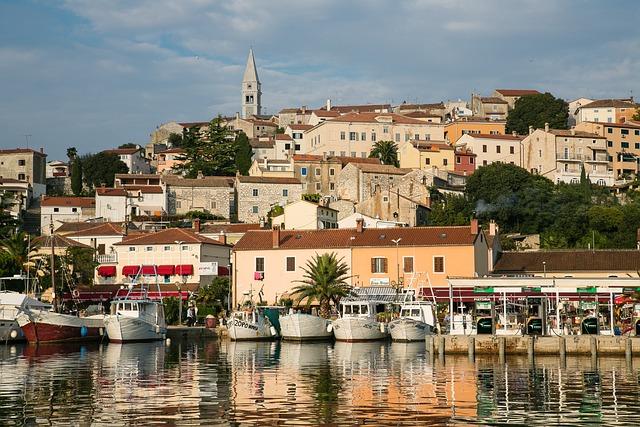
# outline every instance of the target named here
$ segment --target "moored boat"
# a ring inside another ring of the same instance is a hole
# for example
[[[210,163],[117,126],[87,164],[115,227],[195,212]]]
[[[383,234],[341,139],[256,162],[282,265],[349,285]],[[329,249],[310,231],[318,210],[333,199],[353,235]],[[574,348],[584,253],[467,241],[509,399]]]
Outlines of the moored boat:
[[[435,317],[432,303],[417,301],[403,304],[400,310],[399,317],[389,323],[389,329],[391,336],[394,341],[423,341],[427,335],[431,335],[435,324]]]
[[[63,341],[98,340],[104,335],[104,315],[99,315],[80,317],[69,314],[58,313],[47,309],[31,308],[24,308],[17,314],[16,319],[25,337],[29,343],[39,343]]]
[[[326,340],[331,339],[333,336],[331,321],[316,315],[301,313],[291,313],[280,317],[281,335],[283,339],[297,341]]]
[[[274,339],[278,336],[278,332],[271,319],[267,316],[266,307],[260,307],[251,308],[241,311],[237,311],[233,312],[227,322],[228,333],[231,340],[263,340]]]
[[[32,298],[22,293],[7,291],[2,291],[0,294],[0,342],[17,341],[25,340],[25,337],[16,319],[16,317],[22,309],[29,308],[51,309],[50,305]]]
[[[378,322],[376,318],[377,313],[384,311],[384,304],[378,304],[374,301],[360,300],[349,301],[341,302],[341,316],[332,322],[333,330],[336,340],[352,342],[359,341],[365,341],[385,339],[389,336],[385,323]]]
[[[154,301],[147,298],[137,299],[125,298],[112,301],[109,315],[105,316],[104,320],[106,331],[110,341],[115,342],[124,342],[147,341],[161,340],[166,338],[167,330],[163,306],[160,302]]]

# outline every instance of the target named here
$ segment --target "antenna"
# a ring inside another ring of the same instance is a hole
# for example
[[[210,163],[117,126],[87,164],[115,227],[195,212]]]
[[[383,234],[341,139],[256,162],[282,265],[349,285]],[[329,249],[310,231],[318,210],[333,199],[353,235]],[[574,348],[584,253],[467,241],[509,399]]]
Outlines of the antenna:
[[[33,135],[29,134],[25,134],[24,136],[26,141],[26,147],[28,150],[29,146],[29,138]]]

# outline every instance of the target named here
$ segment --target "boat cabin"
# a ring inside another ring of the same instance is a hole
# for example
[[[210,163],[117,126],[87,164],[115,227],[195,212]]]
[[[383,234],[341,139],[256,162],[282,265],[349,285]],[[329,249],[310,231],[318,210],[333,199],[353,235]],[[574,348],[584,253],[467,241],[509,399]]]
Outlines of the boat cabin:
[[[432,303],[415,303],[413,304],[405,304],[401,306],[400,313],[400,318],[409,318],[414,320],[423,322],[431,326],[435,326],[435,319],[433,307]]]
[[[386,311],[386,304],[382,302],[370,301],[346,301],[341,303],[342,308],[341,313],[343,317],[374,317],[378,314]]]
[[[164,309],[163,305],[153,301],[143,300],[115,300],[111,302],[110,311],[110,315],[119,315],[127,317],[139,317],[156,316],[156,312],[159,316],[158,317],[164,318]]]

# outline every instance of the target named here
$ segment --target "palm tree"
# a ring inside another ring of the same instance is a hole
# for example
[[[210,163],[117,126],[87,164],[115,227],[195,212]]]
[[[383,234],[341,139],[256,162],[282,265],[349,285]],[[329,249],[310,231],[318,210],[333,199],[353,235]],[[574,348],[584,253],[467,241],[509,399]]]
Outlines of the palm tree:
[[[69,160],[70,165],[72,161],[76,158],[77,154],[77,149],[74,147],[70,147],[66,149],[66,154]]]
[[[304,280],[298,281],[301,285],[295,287],[290,295],[297,297],[298,304],[305,299],[308,306],[314,301],[317,301],[320,306],[320,315],[324,318],[330,318],[330,305],[332,301],[336,306],[342,297],[348,296],[351,291],[351,286],[345,281],[351,276],[348,276],[349,267],[343,262],[343,258],[337,259],[336,253],[332,253],[316,254],[313,259],[308,261],[306,267],[303,267],[304,275]]]
[[[379,158],[383,164],[390,165],[399,166],[398,157],[398,147],[396,143],[392,141],[376,141],[369,155],[370,158]]]
[[[14,232],[0,241],[0,251],[10,262],[19,267],[21,271],[25,266],[28,261],[29,251],[28,237],[26,232]]]

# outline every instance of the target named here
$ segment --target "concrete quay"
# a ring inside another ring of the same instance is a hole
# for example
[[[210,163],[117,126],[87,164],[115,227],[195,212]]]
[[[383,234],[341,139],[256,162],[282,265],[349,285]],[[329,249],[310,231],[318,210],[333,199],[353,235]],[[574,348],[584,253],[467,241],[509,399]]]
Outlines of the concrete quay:
[[[447,354],[468,354],[471,358],[475,355],[498,355],[502,358],[506,355],[527,355],[531,358],[535,355],[558,355],[625,356],[629,358],[640,355],[640,337],[588,335],[550,336],[506,336],[484,335],[468,336],[446,335],[432,335],[426,337],[426,350],[433,355],[443,356]]]
[[[201,326],[194,326],[190,327],[186,326],[167,326],[167,338],[174,339],[217,339],[219,335],[217,328],[208,328]]]

